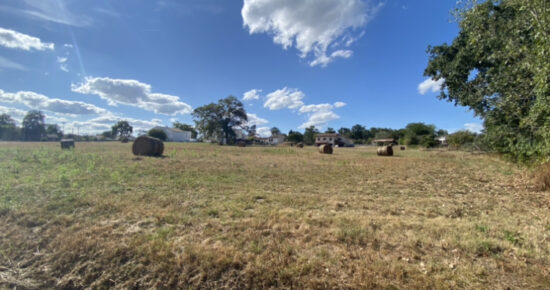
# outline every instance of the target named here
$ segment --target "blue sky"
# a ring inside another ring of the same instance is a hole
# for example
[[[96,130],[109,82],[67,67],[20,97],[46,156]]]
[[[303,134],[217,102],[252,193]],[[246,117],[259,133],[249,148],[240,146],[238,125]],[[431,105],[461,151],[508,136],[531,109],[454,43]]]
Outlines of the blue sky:
[[[29,109],[40,109],[47,115],[47,122],[62,124],[66,132],[78,127],[81,133],[91,134],[107,130],[118,120],[126,119],[138,130],[146,130],[156,125],[170,125],[174,120],[192,124],[191,109],[233,94],[244,102],[250,120],[264,135],[273,125],[285,132],[313,125],[321,129],[347,127],[360,124],[370,127],[402,128],[409,122],[425,122],[450,131],[465,129],[480,130],[481,121],[465,108],[437,99],[439,84],[422,76],[428,59],[426,47],[452,41],[459,30],[450,13],[456,1],[408,0],[379,1],[339,0],[297,1],[293,0],[160,0],[156,1],[106,0],[7,0],[0,3],[0,113],[8,113],[19,121]]]

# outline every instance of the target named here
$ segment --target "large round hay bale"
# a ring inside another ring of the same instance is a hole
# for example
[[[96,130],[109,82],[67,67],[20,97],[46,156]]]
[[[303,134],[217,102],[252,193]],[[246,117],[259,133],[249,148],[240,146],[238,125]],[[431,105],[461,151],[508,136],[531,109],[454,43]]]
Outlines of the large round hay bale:
[[[164,150],[164,146],[163,142],[159,139],[153,137],[147,136],[141,136],[135,139],[133,144],[132,149],[134,155],[147,156],[162,156]]]
[[[400,146],[400,150],[403,150],[401,151],[406,150],[406,147],[404,146]]]
[[[323,154],[331,154],[333,153],[333,149],[331,144],[323,144],[319,146],[319,152]]]
[[[304,144],[300,142],[300,143],[297,144],[296,147],[301,148],[305,147],[304,146]]]
[[[68,149],[73,148],[75,147],[73,139],[62,139],[60,143],[62,149]]]
[[[377,151],[377,155],[380,156],[393,156],[393,150],[391,145],[384,145],[386,146],[382,146],[378,147]]]

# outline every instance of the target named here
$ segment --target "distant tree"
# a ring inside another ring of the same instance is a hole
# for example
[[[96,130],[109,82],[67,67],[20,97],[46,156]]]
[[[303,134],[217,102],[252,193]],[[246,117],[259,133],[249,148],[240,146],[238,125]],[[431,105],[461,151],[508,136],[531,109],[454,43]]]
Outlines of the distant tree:
[[[253,138],[256,136],[256,125],[253,125],[248,128],[248,137]]]
[[[329,127],[325,130],[325,133],[330,134],[336,133],[336,132],[333,128]]]
[[[351,134],[351,130],[349,128],[341,127],[338,131],[338,133],[342,136],[349,138]]]
[[[167,140],[167,136],[165,132],[163,130],[159,129],[157,129],[153,128],[148,131],[148,135],[152,137],[158,138],[159,139],[165,141]]]
[[[452,146],[459,147],[469,143],[473,143],[476,137],[476,134],[466,130],[461,130],[447,136],[447,143]]]
[[[131,134],[133,132],[133,128],[127,121],[123,120],[121,120],[116,123],[116,124],[112,126],[112,135],[115,139],[118,135],[122,138],[128,138]]]
[[[381,130],[377,132],[374,137],[376,139],[388,139],[393,138],[392,132],[388,130]]]
[[[247,121],[247,115],[243,105],[238,99],[233,96],[218,100],[218,103],[212,103],[196,108],[192,114],[195,121],[197,130],[206,138],[216,137],[220,143],[224,142],[228,144],[232,144],[235,142],[236,136],[234,128],[244,128]]]
[[[50,135],[55,135],[60,138],[61,137],[63,136],[63,132],[62,132],[57,124],[47,124],[46,127],[46,134]]]
[[[315,138],[318,133],[319,135],[319,131],[314,127],[316,126],[311,126],[307,128],[306,128],[303,136],[303,140],[306,145],[311,145],[315,144]]]
[[[281,134],[281,132],[277,127],[273,127],[272,126],[271,131],[272,136],[276,136]]]
[[[40,141],[42,136],[45,134],[45,129],[44,116],[42,112],[36,110],[32,110],[27,113],[23,120],[22,125],[22,134],[23,140],[28,141]]]
[[[1,114],[0,117],[0,140],[17,140],[19,131],[14,121],[9,114]]]
[[[290,130],[288,134],[287,139],[290,142],[295,143],[299,143],[304,141],[304,135],[301,133],[297,131],[294,131]]]
[[[427,147],[432,147],[435,142],[435,125],[427,125],[421,122],[415,123],[409,123],[405,128],[405,132],[403,144],[408,145],[421,145]]]
[[[363,126],[359,124],[355,124],[351,129],[350,137],[355,140],[360,140],[364,139],[366,134],[365,135],[366,128]]]
[[[197,130],[191,125],[178,122],[179,121],[177,121],[173,123],[173,127],[179,129],[183,131],[190,131],[191,133],[191,138],[196,139],[198,134]]]
[[[112,131],[108,130],[110,131],[105,131],[100,134],[105,138],[112,138],[113,136],[113,135]]]
[[[446,130],[441,129],[437,130],[435,134],[437,137],[444,136],[448,135],[449,134],[447,130]]]

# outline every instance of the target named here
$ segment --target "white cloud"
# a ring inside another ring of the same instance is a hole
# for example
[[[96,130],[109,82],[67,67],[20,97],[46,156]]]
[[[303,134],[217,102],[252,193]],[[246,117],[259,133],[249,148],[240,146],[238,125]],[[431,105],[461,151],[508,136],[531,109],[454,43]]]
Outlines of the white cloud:
[[[351,50],[338,50],[337,46],[344,42],[349,45],[362,35],[355,31],[364,27],[374,16],[383,4],[371,6],[361,0],[326,0],[306,1],[284,0],[245,0],[241,11],[243,24],[248,30],[250,34],[259,33],[267,33],[272,35],[274,43],[279,44],[285,49],[295,46],[301,53],[301,57],[304,58],[313,53],[313,60],[309,62],[311,66],[319,65],[325,66],[338,57],[347,58],[351,56]],[[334,48],[335,52],[328,52]],[[354,33],[359,36],[353,37]]]
[[[315,104],[310,105],[306,105],[302,106],[299,110],[300,113],[308,113],[324,111],[329,111],[333,109],[334,108],[333,105],[327,103],[325,104],[321,104],[313,105]]]
[[[74,13],[69,9],[67,4],[71,3],[71,1],[63,0],[23,0],[28,9],[9,8],[9,12],[22,15],[40,20],[73,26],[81,27],[90,26],[93,22],[91,17]]]
[[[256,129],[256,133],[262,137],[267,137],[271,136],[271,129],[268,127],[261,127]]]
[[[247,122],[249,126],[256,125],[256,126],[263,125],[269,123],[269,121],[260,117],[259,117],[255,114],[251,113],[247,113],[248,122]]]
[[[26,67],[18,63],[12,61],[1,56],[0,57],[0,68],[12,69],[21,70],[27,70]]]
[[[179,97],[165,94],[152,93],[150,84],[142,83],[136,80],[124,79],[98,78],[88,77],[81,85],[72,85],[72,91],[84,94],[95,94],[108,101],[109,105],[114,106],[118,104],[123,104],[137,107],[160,114],[171,115],[182,114],[189,114],[192,110],[191,106],[179,100]]]
[[[156,126],[163,126],[163,122],[158,119],[147,120],[143,120],[132,118],[127,118],[122,116],[118,116],[111,113],[108,113],[104,115],[99,117],[84,121],[77,121],[75,120],[65,125],[65,131],[68,132],[74,130],[74,133],[77,133],[76,129],[79,128],[81,134],[95,134],[99,133],[103,131],[110,130],[112,126],[117,122],[122,120],[126,120],[133,128],[133,132],[135,133],[139,131],[147,131],[152,128]]]
[[[54,49],[54,43],[43,43],[39,38],[24,34],[13,30],[2,28],[0,26],[0,45],[9,48],[20,49],[28,51],[32,49],[41,51]]]
[[[304,104],[302,100],[305,96],[305,94],[297,89],[292,89],[285,87],[285,88],[277,90],[267,95],[267,99],[264,104],[264,108],[268,108],[271,110],[277,110],[286,108],[291,109],[295,109],[300,107]]]
[[[263,90],[253,89],[252,90],[245,92],[243,96],[243,100],[248,101],[254,100],[258,100],[260,98],[260,94],[262,91]]]
[[[11,116],[17,123],[21,123],[23,119],[27,112],[26,111],[15,108],[0,106],[0,114],[7,114]]]
[[[433,92],[437,92],[440,91],[444,82],[444,79],[440,79],[436,81],[432,79],[427,79],[418,85],[418,92],[422,95],[429,91]]]
[[[321,111],[313,113],[309,118],[308,121],[299,126],[300,129],[304,129],[311,126],[314,126],[318,128],[321,128],[327,125],[329,121],[338,119],[340,118],[338,115],[331,111]]]
[[[71,44],[66,43],[65,45],[64,43],[64,47],[67,48],[73,48],[73,45]]]
[[[62,71],[69,72],[67,65],[68,58],[66,57],[59,57],[58,55],[57,60],[57,61],[60,65],[60,68]]]
[[[346,106],[347,104],[343,102],[336,102],[333,104],[335,108],[340,108]]]
[[[44,110],[58,113],[75,115],[79,115],[102,114],[107,112],[107,110],[98,107],[94,105],[78,101],[72,101],[52,98],[30,91],[20,91],[16,93],[10,93],[0,90],[0,102],[9,103],[15,103],[22,104],[33,109]]]
[[[480,133],[484,128],[482,124],[478,123],[466,123],[465,125],[464,123],[464,128],[469,131],[476,133]]]

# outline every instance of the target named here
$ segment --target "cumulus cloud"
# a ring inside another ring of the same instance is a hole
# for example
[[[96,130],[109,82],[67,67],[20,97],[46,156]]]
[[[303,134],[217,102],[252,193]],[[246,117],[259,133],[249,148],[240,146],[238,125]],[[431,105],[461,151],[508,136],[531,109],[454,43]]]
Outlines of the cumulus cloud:
[[[335,108],[340,108],[346,106],[347,104],[343,102],[336,102],[333,104]]]
[[[444,82],[444,79],[440,79],[436,81],[432,79],[427,79],[418,85],[418,92],[422,95],[423,95],[429,91],[433,92],[437,92],[440,91]]]
[[[464,128],[469,131],[476,133],[480,133],[484,128],[482,124],[478,123],[466,123],[465,125],[464,123]]]
[[[245,0],[241,11],[244,27],[248,29],[250,34],[259,33],[267,33],[273,36],[274,43],[279,44],[285,49],[295,46],[301,53],[302,59],[313,54],[313,60],[309,62],[311,66],[321,65],[325,66],[336,58],[349,58],[352,54],[352,50],[342,50],[337,48],[343,43],[346,47],[362,36],[362,32],[356,33],[359,29],[363,28],[374,16],[381,7],[382,3],[372,6],[361,0],[326,0],[306,1],[284,0]]]
[[[26,67],[18,63],[12,61],[1,56],[0,57],[0,68],[12,69],[19,70],[23,70],[21,71],[27,70]]]
[[[78,101],[71,101],[54,98],[50,98],[44,95],[29,91],[21,91],[14,93],[10,93],[0,90],[0,102],[21,104],[33,109],[44,110],[58,113],[75,115],[79,115],[102,114],[108,112],[104,109],[94,105]]]
[[[245,92],[243,96],[243,100],[248,101],[254,100],[258,100],[260,98],[260,94],[262,91],[263,90],[253,89],[252,90]]]
[[[29,51],[32,49],[41,51],[54,49],[54,43],[45,43],[40,40],[40,38],[35,37],[12,30],[3,28],[0,27],[0,45],[8,48],[19,49]]]
[[[78,85],[72,85],[72,91],[84,94],[95,94],[106,100],[112,106],[119,104],[123,104],[137,107],[160,114],[170,115],[183,114],[189,114],[192,110],[191,106],[179,100],[179,97],[170,95],[151,92],[151,86],[136,80],[126,79],[113,79],[106,77],[87,77],[84,82]]]
[[[268,127],[259,127],[261,128],[257,128],[256,131],[257,134],[262,137],[267,137],[271,136],[271,129]]]
[[[263,125],[269,123],[269,121],[260,117],[259,117],[255,114],[251,113],[247,113],[248,122],[247,122],[249,126],[256,125],[256,126]]]
[[[338,115],[331,111],[319,111],[310,115],[308,121],[299,126],[300,129],[304,129],[311,126],[314,126],[318,128],[321,128],[327,125],[329,121],[335,120],[340,118]]]
[[[67,65],[68,58],[66,57],[57,57],[57,61],[60,65],[60,68],[62,71],[69,72]]]
[[[264,108],[268,108],[271,110],[277,110],[286,108],[291,109],[295,109],[300,107],[304,104],[302,100],[305,96],[305,94],[299,90],[285,87],[275,91],[267,95],[267,98],[264,104]]]
[[[10,107],[0,106],[0,114],[7,114],[11,116],[17,123],[21,123],[22,120],[26,114],[26,111],[15,108]]]

